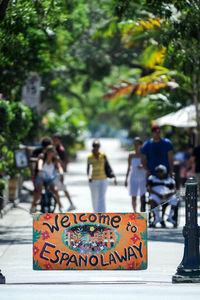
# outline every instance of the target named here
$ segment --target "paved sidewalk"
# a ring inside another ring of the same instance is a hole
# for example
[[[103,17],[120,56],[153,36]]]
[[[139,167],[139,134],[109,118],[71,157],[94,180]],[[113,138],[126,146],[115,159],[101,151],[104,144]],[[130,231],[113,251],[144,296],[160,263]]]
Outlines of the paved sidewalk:
[[[182,226],[185,224],[184,207],[180,208],[180,226],[176,229],[171,228],[161,229],[148,229],[148,270],[142,271],[32,271],[32,217],[29,212],[31,198],[27,198],[25,202],[18,204],[16,208],[11,209],[0,221],[0,268],[3,274],[6,278],[6,285],[0,285],[1,299],[54,299],[60,297],[64,298],[83,299],[87,299],[90,297],[95,297],[95,299],[133,299],[135,296],[138,299],[169,299],[194,299],[198,297],[200,292],[200,284],[172,284],[171,280],[176,271],[177,267],[183,258],[184,242],[182,234]],[[107,212],[128,212],[132,211],[130,198],[123,184],[127,165],[127,153],[120,149],[117,141],[113,140],[105,142],[105,151],[118,177],[119,184],[116,188],[111,181],[107,194]],[[92,212],[90,193],[87,182],[86,173],[86,158],[89,150],[88,146],[85,151],[78,152],[78,160],[70,164],[66,176],[66,180],[68,189],[77,208],[76,212]],[[66,210],[70,204],[62,197],[63,204]],[[114,152],[111,152],[111,146],[114,147]],[[104,141],[102,141],[103,149]]]

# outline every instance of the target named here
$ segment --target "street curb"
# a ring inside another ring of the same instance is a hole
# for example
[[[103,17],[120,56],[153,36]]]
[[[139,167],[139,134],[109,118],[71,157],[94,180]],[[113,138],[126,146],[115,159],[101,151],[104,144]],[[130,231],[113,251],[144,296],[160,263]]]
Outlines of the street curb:
[[[7,214],[8,212],[9,211],[14,208],[16,207],[16,205],[20,203],[20,199],[18,198],[13,201],[12,202],[10,201],[6,204],[0,212],[0,217],[3,218],[3,216]]]

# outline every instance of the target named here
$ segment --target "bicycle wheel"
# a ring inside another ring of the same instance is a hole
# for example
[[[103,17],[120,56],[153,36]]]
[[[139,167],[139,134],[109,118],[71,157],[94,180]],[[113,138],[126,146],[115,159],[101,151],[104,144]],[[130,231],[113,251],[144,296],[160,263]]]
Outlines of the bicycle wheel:
[[[55,195],[51,192],[49,192],[48,195],[48,211],[49,213],[53,213],[55,210],[57,202],[57,199]]]
[[[46,192],[42,194],[41,197],[41,209],[42,213],[48,213],[49,211],[49,198],[47,193]]]

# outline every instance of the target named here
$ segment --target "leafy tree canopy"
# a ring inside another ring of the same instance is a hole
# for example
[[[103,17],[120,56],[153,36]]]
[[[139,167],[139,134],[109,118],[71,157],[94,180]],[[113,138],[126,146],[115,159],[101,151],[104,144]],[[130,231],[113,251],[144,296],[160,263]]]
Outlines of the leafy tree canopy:
[[[0,2],[1,11],[0,18],[0,35],[1,39],[0,52],[0,71],[2,76],[0,92],[8,99],[14,101],[21,101],[21,89],[30,71],[36,71],[42,78],[42,94],[40,114],[48,116],[54,110],[55,118],[69,110],[80,111],[76,114],[78,119],[86,121],[95,129],[97,124],[106,121],[109,126],[128,128],[131,134],[143,131],[142,126],[161,114],[193,102],[198,103],[200,86],[199,73],[199,9],[200,5],[198,0],[191,1],[173,0],[156,1],[142,0],[133,1],[129,0],[75,0],[70,2],[65,0],[23,1],[5,0]],[[53,131],[53,125],[49,123],[49,126],[40,124],[44,130]],[[111,101],[103,99],[103,95],[119,97]],[[69,117],[68,122],[74,122]]]

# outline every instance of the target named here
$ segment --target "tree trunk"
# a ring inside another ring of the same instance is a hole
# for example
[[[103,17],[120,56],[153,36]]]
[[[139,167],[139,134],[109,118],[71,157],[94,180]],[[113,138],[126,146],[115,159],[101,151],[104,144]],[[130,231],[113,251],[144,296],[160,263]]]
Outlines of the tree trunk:
[[[3,0],[0,5],[0,22],[4,19],[6,12],[7,7],[9,2],[9,0]]]

